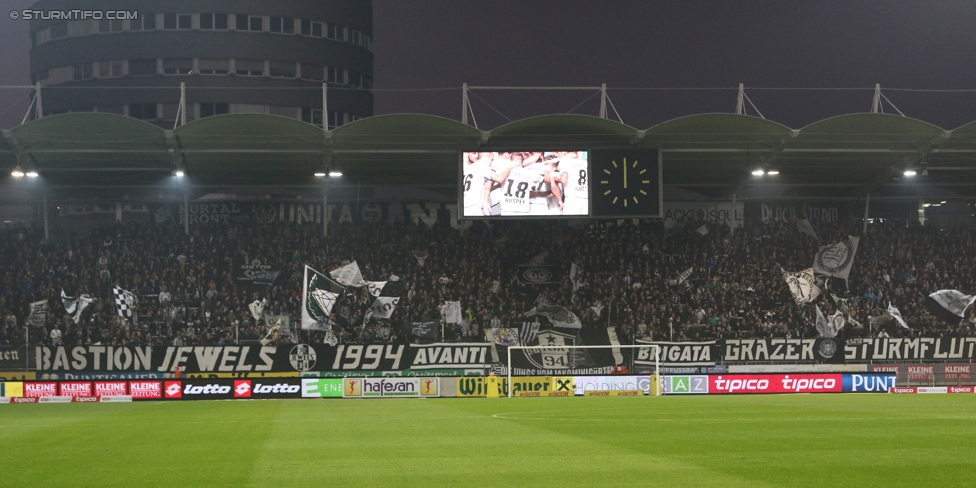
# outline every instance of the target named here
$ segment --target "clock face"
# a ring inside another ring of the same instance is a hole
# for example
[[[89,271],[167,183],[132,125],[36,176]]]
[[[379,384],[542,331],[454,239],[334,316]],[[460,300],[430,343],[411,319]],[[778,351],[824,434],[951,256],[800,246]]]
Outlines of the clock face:
[[[592,201],[594,217],[658,217],[660,213],[660,186],[659,159],[657,150],[600,150],[592,152],[591,162],[592,166],[591,172],[593,180]]]

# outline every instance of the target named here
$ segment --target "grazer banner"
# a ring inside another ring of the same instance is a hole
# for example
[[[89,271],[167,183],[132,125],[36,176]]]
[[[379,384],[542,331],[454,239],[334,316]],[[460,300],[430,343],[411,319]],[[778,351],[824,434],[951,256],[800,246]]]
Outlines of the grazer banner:
[[[651,344],[660,346],[660,365],[665,366],[714,366],[717,360],[721,359],[721,347],[716,341],[704,342],[653,342],[637,340],[636,344]],[[634,365],[655,366],[655,348],[637,348],[634,360]]]
[[[841,341],[833,339],[819,338],[815,339],[725,339],[723,349],[723,359],[725,363],[746,362],[813,362],[841,364],[845,362],[844,346]]]
[[[976,337],[966,337],[964,338],[875,338],[852,340],[845,347],[845,354],[847,361],[862,362],[885,360],[936,360],[940,361],[951,360],[959,360],[972,361],[976,358]]]

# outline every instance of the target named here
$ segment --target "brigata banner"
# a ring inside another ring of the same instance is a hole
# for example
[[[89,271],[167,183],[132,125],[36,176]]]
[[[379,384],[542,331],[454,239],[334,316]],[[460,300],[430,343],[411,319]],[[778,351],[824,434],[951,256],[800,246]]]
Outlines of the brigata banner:
[[[844,345],[841,341],[833,339],[818,338],[816,339],[725,339],[723,350],[723,359],[724,363],[747,362],[804,362],[845,363]]]
[[[651,344],[659,346],[661,350],[659,357],[661,366],[714,366],[717,360],[721,359],[721,348],[716,341],[704,342],[653,342],[637,340],[636,344]],[[655,349],[651,347],[638,348],[634,358],[634,365],[655,366],[656,354]]]
[[[976,337],[966,337],[962,338],[890,338],[886,339],[874,338],[852,340],[845,346],[844,350],[847,361],[860,362],[887,360],[958,360],[973,361],[976,357]]]

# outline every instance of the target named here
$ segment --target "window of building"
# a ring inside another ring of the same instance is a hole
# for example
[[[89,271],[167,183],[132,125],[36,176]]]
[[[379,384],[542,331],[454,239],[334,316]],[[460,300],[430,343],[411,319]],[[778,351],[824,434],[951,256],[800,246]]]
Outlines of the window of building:
[[[306,19],[302,19],[301,22],[301,34],[306,36],[310,36],[311,34],[311,21]]]
[[[291,34],[295,32],[294,25],[294,18],[288,17],[276,17],[274,16],[270,18],[270,23],[269,32],[286,33]]]
[[[353,44],[358,45],[356,46],[361,46],[363,45],[362,34],[360,31],[355,30],[354,29],[352,38],[353,40]]]
[[[124,76],[124,71],[125,61],[107,61],[98,63],[99,65],[99,78],[107,78],[120,77]]]
[[[129,116],[133,118],[144,120],[153,120],[158,119],[157,104],[134,104],[129,106]]]
[[[219,16],[220,15],[224,15],[224,29],[226,29],[226,14],[202,13],[200,15],[200,29],[204,29],[209,30],[215,29],[215,15]]]
[[[301,65],[301,79],[316,81],[324,81],[324,66],[315,64],[303,63]]]
[[[271,61],[269,64],[269,76],[273,77],[290,78],[296,78],[296,64],[287,62]]]
[[[50,30],[50,36],[52,40],[57,39],[63,38],[68,36],[68,22],[62,22],[60,23],[51,25]]]
[[[318,109],[314,109],[307,107],[302,107],[302,119],[304,122],[320,126],[322,125],[322,110]]]
[[[340,84],[347,84],[347,79],[345,70],[339,68],[331,67],[326,68],[327,76],[327,81],[331,83]]]
[[[269,106],[268,113],[274,115],[288,117],[293,119],[300,118],[301,115],[299,110],[295,107],[275,106]]]
[[[173,59],[163,59],[163,73],[167,75],[185,75],[189,74],[193,67],[193,60],[189,58],[175,58]]]
[[[177,15],[174,13],[165,13],[163,16],[163,29],[177,29]]]
[[[323,27],[324,27],[323,23],[317,22],[312,22],[311,25],[312,31],[311,35],[314,37],[323,37]]]
[[[240,76],[264,76],[264,61],[258,60],[239,60],[235,60],[235,73]]]
[[[327,37],[331,39],[338,40],[342,29],[342,27],[333,24],[329,24],[327,31]]]
[[[84,64],[73,65],[74,72],[73,79],[77,81],[78,80],[87,80],[93,77],[93,63],[82,63]]]
[[[111,113],[120,115],[124,115],[125,107],[124,105],[112,105],[108,106],[100,106],[96,107],[96,111],[102,113]]]
[[[128,65],[128,74],[131,76],[148,76],[157,74],[157,63],[156,59],[136,59],[134,60],[129,60]]]
[[[249,31],[264,31],[263,22],[264,21],[263,17],[257,16],[250,16],[249,19]]]
[[[229,114],[229,104],[225,103],[200,103],[200,118],[211,116],[225,114]]]
[[[229,72],[229,59],[199,59],[198,64],[199,73],[203,75],[227,75]]]
[[[123,32],[123,20],[98,20],[98,32],[100,33]]]
[[[35,81],[41,83],[41,85],[54,85],[68,82],[73,80],[73,72],[74,70],[72,66],[66,66],[43,71],[37,73]]]
[[[101,22],[96,20],[81,20],[79,21],[72,21],[68,22],[68,36],[85,36],[101,31]]]
[[[177,16],[178,24],[178,28],[182,30],[187,30],[192,29],[192,14],[181,14]]]
[[[156,14],[139,12],[139,18],[130,20],[130,30],[136,31],[141,30],[154,30],[156,23]]]
[[[51,40],[50,35],[50,28],[43,28],[45,29],[40,29],[35,32],[35,45],[40,45],[45,43]]]

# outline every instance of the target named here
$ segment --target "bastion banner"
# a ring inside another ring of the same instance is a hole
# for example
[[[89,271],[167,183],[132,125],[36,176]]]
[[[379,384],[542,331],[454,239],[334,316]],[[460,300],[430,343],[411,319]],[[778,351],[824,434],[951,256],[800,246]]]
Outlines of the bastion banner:
[[[504,349],[489,343],[436,343],[423,345],[385,344],[349,345],[229,346],[142,347],[118,346],[32,347],[26,362],[39,377],[54,379],[94,380],[157,378],[177,368],[187,375],[205,374],[207,378],[260,378],[266,373],[300,373],[304,376],[332,376],[336,375],[387,376],[394,372],[410,372],[409,376],[423,376],[453,371],[502,370],[495,373],[505,375],[507,354]],[[931,361],[964,364],[976,360],[976,338],[863,339],[846,344],[839,340],[818,338],[814,339],[730,339],[710,342],[660,343],[662,368],[693,368],[690,372],[709,370],[719,364],[865,363],[871,361]],[[512,351],[512,374],[542,376],[595,375],[615,374],[621,366],[635,369],[652,367],[655,361],[652,347],[629,349],[611,347],[587,350],[567,348],[573,336],[545,330],[547,348]],[[959,368],[950,372],[964,377],[973,374],[969,369]],[[17,351],[17,365],[24,367],[23,348]]]
[[[56,373],[151,372],[166,373],[173,372],[177,366],[185,374],[211,373],[318,372],[339,371],[354,372],[414,370],[483,369],[490,363],[489,343],[451,343],[421,345],[383,344],[330,346],[326,345],[260,346],[190,346],[178,347],[88,346],[60,347],[38,346],[32,352],[32,368],[43,373]]]

